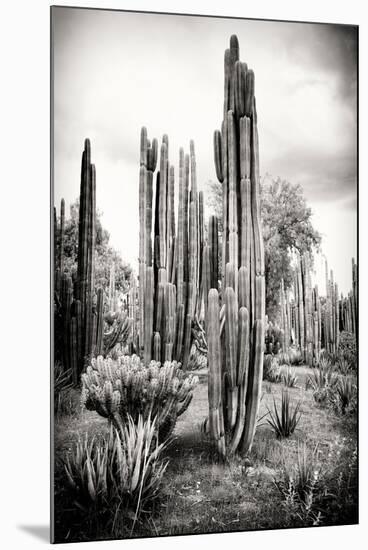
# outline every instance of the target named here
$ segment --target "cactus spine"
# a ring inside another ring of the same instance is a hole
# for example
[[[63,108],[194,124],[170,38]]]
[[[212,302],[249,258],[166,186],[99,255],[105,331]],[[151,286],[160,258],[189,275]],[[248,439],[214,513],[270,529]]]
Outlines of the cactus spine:
[[[216,442],[220,455],[235,452],[238,448],[247,453],[251,448],[255,432],[262,382],[265,311],[264,255],[260,216],[259,161],[257,119],[254,92],[254,73],[239,61],[239,49],[237,37],[232,35],[229,48],[225,53],[225,82],[224,115],[221,132],[217,130],[214,135],[214,151],[216,172],[223,189],[222,296],[223,305],[220,311],[218,293],[214,288],[209,291],[206,323],[208,339],[210,422],[210,432]],[[216,242],[212,245],[215,229],[210,219],[210,251],[217,249]],[[204,262],[214,266],[212,253],[207,260],[208,253],[205,246]],[[212,267],[213,278],[209,278],[210,285],[216,283],[215,278],[216,267]]]

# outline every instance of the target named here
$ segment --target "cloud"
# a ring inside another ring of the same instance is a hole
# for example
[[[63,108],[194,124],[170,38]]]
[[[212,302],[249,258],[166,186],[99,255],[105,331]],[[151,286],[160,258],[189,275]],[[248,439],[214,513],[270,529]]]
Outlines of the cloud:
[[[171,159],[177,174],[179,146],[189,147],[189,139],[195,139],[199,187],[204,188],[207,180],[215,179],[213,155],[213,130],[221,125],[223,102],[223,58],[231,33],[239,36],[241,59],[255,70],[260,143],[261,172],[302,184],[308,199],[316,208],[316,223],[329,233],[326,237],[330,248],[337,230],[338,216],[334,216],[329,226],[323,225],[323,214],[332,204],[343,205],[344,212],[354,213],[356,197],[356,130],[357,32],[355,27],[344,26],[163,15],[60,8],[54,8],[53,32],[54,42],[54,90],[55,200],[58,205],[62,196],[70,203],[79,193],[80,162],[84,137],[91,138],[93,161],[96,165],[98,206],[104,211],[104,223],[111,234],[111,239],[129,262],[136,259],[135,238],[126,239],[136,230],[138,215],[137,203],[140,127],[146,125],[150,138],[169,134]],[[356,241],[348,230],[343,252],[350,256],[355,255]]]

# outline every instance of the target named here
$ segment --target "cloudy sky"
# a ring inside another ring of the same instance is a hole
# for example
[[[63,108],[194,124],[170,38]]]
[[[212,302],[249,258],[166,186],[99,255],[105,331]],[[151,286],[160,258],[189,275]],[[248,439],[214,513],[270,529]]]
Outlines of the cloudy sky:
[[[97,206],[103,213],[102,224],[111,232],[111,243],[121,251],[123,258],[135,265],[138,251],[138,188],[140,127],[145,124],[150,138],[169,134],[170,160],[177,169],[179,146],[189,150],[189,139],[195,139],[198,181],[204,190],[207,181],[216,179],[213,158],[213,130],[220,126],[223,101],[223,56],[231,34],[238,34],[241,57],[255,72],[260,145],[261,175],[268,174],[302,184],[307,199],[313,211],[313,223],[323,236],[322,247],[341,290],[346,294],[351,287],[351,258],[356,255],[357,198],[356,149],[357,120],[356,105],[357,82],[356,65],[357,46],[356,31],[352,27],[228,19],[53,8],[54,65],[54,190],[56,206],[64,196],[67,206],[79,195],[80,162],[84,138],[90,137],[92,145],[92,157],[97,173]],[[320,282],[321,259],[316,260],[316,281]]]

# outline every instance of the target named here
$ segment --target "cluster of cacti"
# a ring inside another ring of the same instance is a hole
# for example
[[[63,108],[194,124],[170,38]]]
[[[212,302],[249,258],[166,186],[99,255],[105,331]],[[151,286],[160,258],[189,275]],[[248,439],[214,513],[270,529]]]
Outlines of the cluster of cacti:
[[[332,269],[330,272],[330,279],[328,276],[328,265],[326,259],[325,264],[326,299],[322,312],[322,325],[324,349],[331,353],[337,354],[339,345],[340,321],[340,307],[338,289],[337,283],[334,283],[334,277]]]
[[[119,312],[116,317],[107,331],[103,333],[103,351],[105,355],[109,354],[117,344],[121,344],[124,346],[128,345],[130,341],[132,325],[132,319],[128,317],[127,312]]]
[[[322,319],[321,304],[319,296],[318,285],[312,287],[311,278],[311,258],[309,253],[304,253],[301,257],[298,253],[295,271],[293,290],[294,300],[289,302],[290,310],[290,330],[289,335],[293,336],[293,342],[301,351],[304,361],[310,366],[318,363],[322,345]]]
[[[95,168],[91,161],[91,153],[90,142],[86,138],[82,159],[82,163],[79,208],[78,243],[77,256],[77,269],[71,273],[67,273],[64,269],[64,249],[65,203],[63,198],[61,202],[60,221],[59,227],[57,222],[56,209],[54,213],[55,273],[55,290],[56,314],[59,320],[55,324],[56,328],[61,334],[62,362],[65,370],[71,369],[74,384],[78,384],[80,375],[85,365],[86,359],[93,355],[100,355],[108,352],[119,342],[126,343],[130,334],[132,322],[126,315],[118,311],[115,284],[115,268],[111,268],[110,277],[108,313],[104,312],[104,295],[102,287],[95,291],[95,250],[96,228],[96,177]],[[105,318],[111,326],[105,334],[104,330]]]
[[[149,366],[145,366],[139,356],[120,356],[117,360],[105,359],[101,356],[91,361],[86,373],[82,375],[83,390],[82,395],[82,401],[88,410],[95,410],[101,415],[109,419],[120,429],[127,418],[128,413],[136,422],[140,414],[146,420],[149,416],[156,419],[160,437],[167,437],[173,430],[177,417],[187,409],[192,398],[192,391],[198,381],[197,377],[185,375],[177,362],[165,362],[163,366],[159,362],[151,361]]]
[[[108,295],[108,303],[109,311],[113,312],[117,312],[119,310],[118,303],[115,278],[115,264],[113,263],[110,268],[109,292]]]
[[[224,115],[221,131],[214,131],[214,147],[216,172],[223,189],[223,216],[222,261],[223,267],[221,297],[216,288],[211,288],[208,294],[206,325],[208,348],[209,381],[208,385],[210,434],[215,441],[220,455],[224,456],[239,449],[246,453],[250,450],[255,432],[261,391],[263,364],[265,309],[265,286],[263,240],[261,228],[260,209],[259,154],[256,108],[254,93],[254,72],[239,60],[239,47],[237,37],[233,35],[230,40],[230,48],[225,51],[225,86]],[[210,284],[216,287],[217,282],[214,277]],[[212,248],[216,250],[216,238]]]
[[[340,329],[355,334],[357,339],[358,333],[358,313],[357,290],[357,278],[358,274],[357,265],[355,262],[354,257],[352,260],[352,290],[349,292],[347,297],[343,297],[341,294],[339,313],[339,323]]]
[[[280,302],[281,316],[280,316],[282,335],[282,351],[285,352],[288,350],[293,340],[292,328],[291,317],[291,312],[290,295],[289,291],[284,289],[284,281],[282,278],[280,286]]]
[[[156,175],[155,200],[153,201],[153,181],[156,168],[158,147],[156,138],[152,142],[148,141],[146,128],[141,129],[139,201],[139,350],[147,365],[153,357],[156,361],[170,361],[174,359],[183,363],[183,369],[187,369],[192,340],[192,321],[201,313],[201,259],[203,244],[203,194],[197,190],[194,142],[190,141],[190,155],[185,155],[181,147],[179,154],[179,193],[177,225],[175,220],[174,197],[175,178],[173,166],[169,164],[168,145],[168,135],[163,136],[160,152],[159,170]]]
[[[138,315],[137,311],[138,309],[137,305],[138,301],[138,297],[137,282],[134,273],[132,273],[130,279],[129,290],[127,298],[127,302],[128,316],[132,320],[131,325],[131,353],[137,353],[139,348],[138,341],[137,321]]]
[[[65,204],[63,198],[61,202],[60,227],[58,228],[55,215],[55,236],[59,236],[58,259],[58,267],[55,274],[55,297],[58,309],[60,313],[62,329],[62,362],[65,370],[71,369],[74,384],[78,383],[79,377],[84,365],[84,358],[96,352],[102,353],[103,325],[103,299],[102,288],[97,295],[97,308],[94,303],[95,295],[95,246],[96,224],[96,178],[95,167],[91,162],[90,142],[86,138],[82,160],[79,212],[77,271],[70,274],[64,271],[64,246]]]

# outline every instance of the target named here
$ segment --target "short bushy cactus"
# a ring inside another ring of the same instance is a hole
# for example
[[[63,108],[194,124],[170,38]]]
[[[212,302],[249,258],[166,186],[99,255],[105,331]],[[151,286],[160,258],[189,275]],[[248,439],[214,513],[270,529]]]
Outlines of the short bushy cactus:
[[[109,419],[121,432],[129,414],[136,422],[140,414],[145,421],[149,416],[157,419],[156,423],[161,440],[169,436],[174,428],[177,417],[187,409],[192,398],[193,389],[199,380],[196,376],[185,375],[177,362],[165,362],[162,367],[160,362],[151,361],[147,368],[137,355],[131,356],[120,356],[117,360],[105,359],[101,356],[96,359],[92,359],[91,364],[82,378],[83,389],[82,394],[82,401],[87,409],[96,411],[102,416]]]

